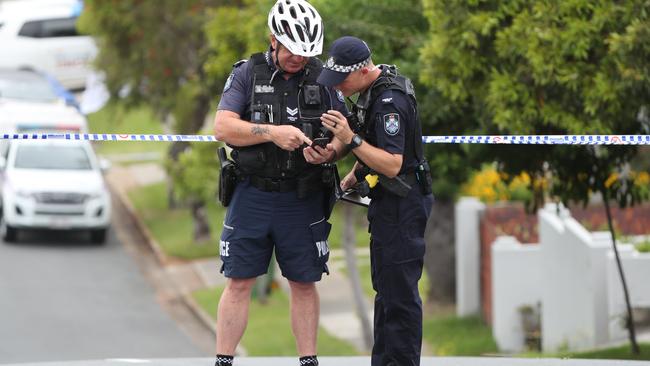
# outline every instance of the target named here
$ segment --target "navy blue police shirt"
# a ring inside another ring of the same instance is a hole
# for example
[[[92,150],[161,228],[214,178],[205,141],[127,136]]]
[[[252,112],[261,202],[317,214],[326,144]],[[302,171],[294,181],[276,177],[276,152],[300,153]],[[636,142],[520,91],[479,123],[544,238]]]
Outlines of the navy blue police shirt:
[[[399,154],[403,156],[403,162],[399,174],[412,171],[417,167],[417,163],[414,152],[405,153],[406,143],[407,136],[412,139],[416,128],[416,118],[415,111],[412,107],[410,97],[406,94],[396,90],[388,89],[381,93],[372,103],[367,113],[367,121],[372,124],[368,129],[368,136],[365,136],[366,140],[372,145],[384,150],[392,154]],[[413,142],[407,145],[413,149]]]
[[[234,68],[226,82],[217,110],[226,110],[234,112],[242,116],[249,110],[252,95],[253,85],[253,69],[249,64],[252,60],[248,60]],[[324,95],[324,102],[328,109],[335,109],[346,115],[347,111],[342,94],[332,88],[326,88],[328,95]],[[287,80],[283,78],[280,72],[274,77],[274,82],[285,83],[289,83],[291,88],[297,89],[302,78],[303,70],[301,72],[294,74]],[[287,114],[290,119],[295,118],[296,121],[298,117],[296,113],[298,106],[298,99],[287,100]],[[277,70],[270,56],[270,51],[266,51],[264,56],[272,70]]]

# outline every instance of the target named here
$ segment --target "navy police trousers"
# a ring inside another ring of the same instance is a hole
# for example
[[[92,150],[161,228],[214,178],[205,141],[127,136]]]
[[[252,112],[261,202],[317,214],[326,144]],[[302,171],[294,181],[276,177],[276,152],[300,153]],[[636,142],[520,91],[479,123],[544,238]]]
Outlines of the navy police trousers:
[[[374,312],[374,344],[372,352],[372,366],[420,366],[422,335],[422,303],[418,289],[418,282],[422,273],[425,248],[424,233],[434,198],[430,195],[423,196],[417,186],[412,189],[407,197],[403,198],[387,193],[374,197],[369,208],[368,217],[370,222],[371,244],[371,266],[373,287],[376,292]]]

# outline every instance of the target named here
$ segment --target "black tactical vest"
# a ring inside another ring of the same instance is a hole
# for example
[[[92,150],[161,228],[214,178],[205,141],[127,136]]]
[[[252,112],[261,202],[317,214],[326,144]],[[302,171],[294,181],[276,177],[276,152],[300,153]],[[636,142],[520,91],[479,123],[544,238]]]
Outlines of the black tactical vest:
[[[417,108],[417,103],[415,95],[415,91],[411,81],[407,78],[398,73],[394,65],[379,65],[382,71],[380,75],[368,89],[359,95],[357,101],[352,107],[352,111],[359,122],[355,129],[357,133],[361,134],[365,137],[374,135],[375,121],[372,121],[373,116],[369,116],[368,113],[371,106],[384,91],[389,90],[397,90],[409,96],[415,120],[410,122],[415,124],[414,128],[407,128],[405,138],[405,143],[403,159],[403,166],[413,161],[419,162],[423,161],[422,140],[422,135]],[[411,124],[405,124],[406,128]]]
[[[269,65],[268,54],[257,53],[251,56],[249,64],[253,71],[253,86],[249,110],[242,116],[244,120],[262,124],[274,124],[279,125],[290,124],[302,130],[310,139],[324,136],[327,130],[322,127],[320,116],[332,106],[332,97],[326,88],[316,83],[317,78],[322,69],[322,63],[316,58],[311,58],[305,67],[298,88],[292,87],[292,83],[283,82],[282,75]],[[320,169],[319,167],[307,163],[300,149],[291,152],[283,150],[270,142],[244,147],[234,147],[231,155],[242,172],[247,175],[255,175],[260,177],[278,179],[293,179],[303,174],[307,170]],[[290,105],[287,101],[294,101]],[[289,105],[295,106],[290,109]]]

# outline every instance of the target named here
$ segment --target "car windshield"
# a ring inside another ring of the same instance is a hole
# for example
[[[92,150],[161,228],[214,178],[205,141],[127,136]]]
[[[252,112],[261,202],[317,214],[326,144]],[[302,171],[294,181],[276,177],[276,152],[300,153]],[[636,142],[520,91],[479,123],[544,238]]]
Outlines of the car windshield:
[[[56,101],[58,98],[47,80],[43,78],[27,77],[14,77],[2,75],[0,78],[0,98],[21,99],[19,100],[50,102]]]
[[[91,165],[90,160],[87,153],[83,147],[79,146],[58,146],[36,145],[24,145],[18,147],[14,167],[20,169],[40,169],[63,170],[91,170]]]

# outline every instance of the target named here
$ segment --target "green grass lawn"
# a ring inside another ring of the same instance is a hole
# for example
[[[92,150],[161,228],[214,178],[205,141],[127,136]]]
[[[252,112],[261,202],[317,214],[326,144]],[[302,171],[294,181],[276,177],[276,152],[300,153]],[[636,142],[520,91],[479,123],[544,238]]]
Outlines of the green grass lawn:
[[[249,311],[249,321],[246,331],[242,340],[242,344],[250,356],[296,356],[296,348],[290,325],[289,302],[287,295],[276,289],[272,293],[267,303],[263,305],[256,301],[252,302]],[[346,342],[332,336],[320,327],[318,337],[318,354],[324,356],[358,355],[354,347]],[[206,312],[216,319],[216,310],[223,288],[216,288],[197,291],[193,293],[194,298]]]
[[[126,134],[162,134],[162,125],[159,119],[155,117],[151,109],[146,106],[135,107],[131,109],[127,109],[122,105],[118,103],[110,103],[97,112],[88,115],[89,129],[91,133]],[[162,154],[167,151],[170,143],[162,142],[145,142],[103,141],[96,144],[98,153],[103,155],[125,153],[158,152]]]
[[[429,315],[425,315],[423,326],[423,333],[424,339],[429,345],[436,356],[478,356],[498,352],[496,344],[492,337],[491,330],[479,317],[458,318],[453,314]]]
[[[189,209],[181,208],[174,210],[169,210],[167,206],[167,195],[165,182],[142,187],[129,192],[129,198],[166,254],[175,257],[190,259],[209,257],[219,255],[218,240],[221,234],[222,226],[226,210],[218,203],[214,201],[208,203],[208,215],[213,237],[210,242],[202,244],[194,243],[192,239],[192,221]],[[341,248],[342,232],[342,211],[340,207],[336,207],[331,219],[333,226],[330,236],[330,248]],[[357,246],[367,246],[369,241],[367,228],[361,225],[357,227]]]
[[[159,183],[139,188],[129,192],[129,198],[143,220],[154,236],[165,253],[170,256],[186,259],[193,259],[217,256],[219,252],[218,240],[225,211],[218,203],[210,202],[207,207],[212,233],[212,241],[198,245],[192,239],[192,221],[189,209],[183,208],[172,210],[167,208],[166,183]]]

